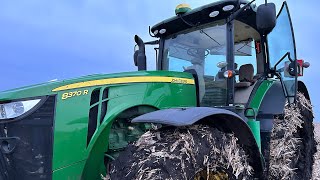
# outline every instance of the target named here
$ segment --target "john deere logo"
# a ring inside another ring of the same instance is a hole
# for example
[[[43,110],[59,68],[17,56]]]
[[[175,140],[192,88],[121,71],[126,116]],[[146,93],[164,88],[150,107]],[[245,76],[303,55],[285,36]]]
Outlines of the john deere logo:
[[[187,80],[183,79],[173,78],[171,82],[172,83],[186,84],[188,83]]]

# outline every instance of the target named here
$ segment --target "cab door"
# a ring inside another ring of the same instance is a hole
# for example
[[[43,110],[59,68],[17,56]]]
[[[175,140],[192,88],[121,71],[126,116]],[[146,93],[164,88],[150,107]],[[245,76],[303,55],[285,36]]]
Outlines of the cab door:
[[[271,70],[276,64],[276,71],[280,74],[283,84],[285,91],[286,96],[292,103],[296,96],[297,90],[297,75],[293,76],[289,74],[290,64],[291,62],[296,63],[296,49],[293,28],[288,7],[287,3],[284,2],[280,11],[277,17],[277,22],[276,26],[272,31],[267,37],[268,47],[269,62]],[[281,62],[280,60],[287,54],[287,55]],[[296,66],[293,67],[296,68]]]

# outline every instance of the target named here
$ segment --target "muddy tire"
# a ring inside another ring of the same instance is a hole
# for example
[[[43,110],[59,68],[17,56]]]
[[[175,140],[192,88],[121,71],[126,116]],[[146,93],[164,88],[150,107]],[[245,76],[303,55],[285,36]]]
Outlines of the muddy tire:
[[[270,148],[270,156],[269,175],[269,179],[312,179],[312,169],[314,161],[314,155],[316,151],[316,142],[314,136],[313,115],[312,111],[312,107],[309,101],[305,98],[303,94],[299,93],[297,105],[291,107],[286,104],[284,118],[275,119],[273,130],[271,135]]]
[[[119,158],[112,162],[110,176],[112,180],[153,179],[175,179],[173,180],[195,179],[199,180],[204,179],[216,179],[252,179],[253,170],[248,161],[248,157],[242,147],[237,144],[237,138],[232,134],[226,134],[212,127],[204,125],[195,125],[187,128],[168,128],[157,130],[153,130],[146,133],[135,143],[128,146],[127,149],[120,154]]]

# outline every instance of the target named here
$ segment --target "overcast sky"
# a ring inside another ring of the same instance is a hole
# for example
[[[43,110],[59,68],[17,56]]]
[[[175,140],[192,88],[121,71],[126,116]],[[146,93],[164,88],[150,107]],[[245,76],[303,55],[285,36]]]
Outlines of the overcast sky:
[[[0,0],[0,60],[1,64],[0,91],[7,89],[48,81],[54,79],[63,79],[97,73],[110,73],[137,70],[133,65],[133,35],[138,34],[145,40],[152,40],[148,35],[148,26],[175,15],[174,10],[179,3],[188,3],[194,8],[214,1],[206,0],[164,0],[160,3],[152,0],[36,0]],[[317,14],[320,1],[316,0],[288,0],[294,26],[297,46],[298,58],[307,60],[311,63],[311,67],[305,71],[304,80],[308,86],[317,115],[319,118],[320,96],[316,93],[320,92],[320,80],[317,67],[320,63],[318,56],[319,50],[319,37],[320,19]],[[154,69],[154,55],[149,55],[149,69]],[[279,9],[283,1],[273,0]],[[257,4],[265,1],[259,0]]]

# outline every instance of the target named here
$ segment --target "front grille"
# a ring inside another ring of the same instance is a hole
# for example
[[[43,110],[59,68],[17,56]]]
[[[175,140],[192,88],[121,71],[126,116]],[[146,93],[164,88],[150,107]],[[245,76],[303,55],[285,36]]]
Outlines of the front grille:
[[[53,126],[54,118],[55,96],[49,96],[39,108],[29,115],[21,119],[17,120],[14,119],[10,122],[0,125],[0,141],[1,145],[0,158],[0,171],[2,171],[2,179],[6,180],[13,180],[22,179],[27,180],[48,179],[52,179],[52,164],[53,142]],[[11,147],[15,147],[11,153],[10,150]]]
[[[90,108],[89,115],[88,127],[87,138],[87,146],[88,146],[94,134],[98,127],[98,125],[102,124],[102,123],[107,112],[107,106],[108,100],[107,102],[109,92],[108,88],[98,88],[100,89],[95,89],[91,94]],[[102,96],[100,95],[102,92]]]

